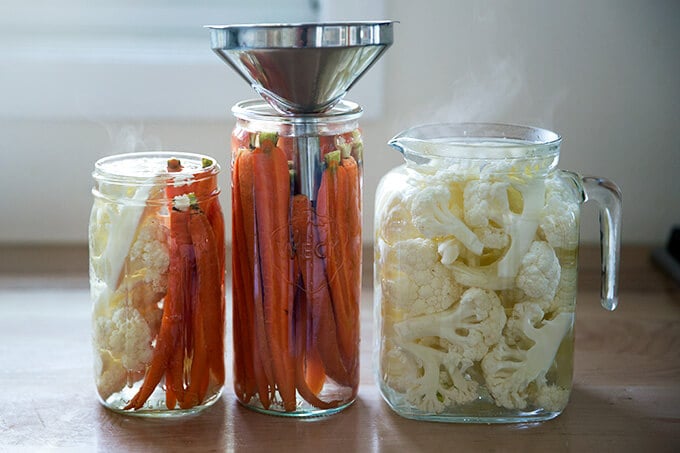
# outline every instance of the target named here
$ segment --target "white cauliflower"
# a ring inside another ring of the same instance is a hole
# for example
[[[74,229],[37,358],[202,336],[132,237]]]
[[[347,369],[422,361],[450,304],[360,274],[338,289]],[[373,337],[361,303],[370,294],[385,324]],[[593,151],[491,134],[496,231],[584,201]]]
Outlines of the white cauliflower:
[[[457,260],[460,254],[461,250],[461,246],[460,241],[454,238],[450,238],[438,244],[438,252],[441,258],[440,260],[442,264],[447,265],[451,264]]]
[[[170,260],[167,242],[168,233],[166,228],[158,218],[149,215],[141,224],[136,237],[128,253],[128,264],[126,268],[128,283],[139,281],[149,284],[156,291],[165,291],[166,278]]]
[[[142,370],[150,360],[153,352],[151,344],[154,337],[147,323],[137,310],[130,307],[123,306],[113,310],[111,317],[100,317],[95,320],[94,336],[97,347],[107,351],[116,359],[120,360],[123,367],[129,370]]]
[[[577,286],[577,268],[575,264],[571,266],[562,266],[560,274],[560,278],[557,287],[555,296],[549,303],[541,305],[541,307],[546,313],[561,312],[573,313],[575,309]]]
[[[519,268],[521,259],[525,255],[534,239],[538,225],[540,213],[544,204],[545,184],[541,178],[535,178],[530,180],[512,185],[521,195],[522,201],[522,210],[521,214],[510,213],[508,222],[503,224],[506,233],[511,239],[511,244],[505,255],[497,264],[499,277],[515,277]]]
[[[508,246],[510,242],[510,238],[504,229],[497,227],[487,226],[485,227],[474,228],[473,231],[483,244],[486,249],[503,249]]]
[[[439,260],[436,243],[432,240],[419,238],[421,239],[410,239],[398,242],[386,250],[382,265],[381,288],[386,302],[394,305],[405,312],[409,316],[415,316],[428,313],[435,313],[446,309],[454,303],[459,297],[461,290],[454,282],[449,271]]]
[[[546,193],[545,202],[540,221],[540,228],[544,237],[553,248],[574,249],[578,246],[579,236],[579,225],[580,209],[577,196],[560,174],[556,174],[546,180]]]
[[[159,185],[153,185],[157,178],[153,177],[136,188],[131,188],[118,184],[111,184],[101,183],[93,205],[89,224],[90,264],[98,279],[102,280],[112,289],[116,288],[120,281],[128,252],[137,234],[137,230],[150,209],[146,204],[148,199],[157,198],[162,191]],[[122,201],[114,203],[111,199],[118,199]]]
[[[99,357],[95,371],[97,387],[101,396],[105,399],[111,394],[122,389],[126,385],[128,373],[135,373],[143,375],[146,367],[151,360],[153,352],[152,343],[155,336],[146,320],[142,316],[139,311],[132,307],[122,304],[114,306],[110,312],[104,313],[94,318],[93,339],[95,351]],[[118,300],[123,300],[125,296],[119,293],[113,296]]]
[[[540,241],[535,241],[521,260],[520,268],[516,278],[516,286],[532,299],[550,301],[554,299],[560,278],[560,263],[554,251],[547,242]]]
[[[407,353],[400,347],[387,348],[387,352],[383,356],[381,366],[383,378],[387,385],[396,391],[402,393],[406,393],[407,389],[412,386],[415,381],[419,378],[420,374],[419,368],[412,354]]]
[[[465,210],[464,217],[467,224],[472,227],[488,227],[490,219],[498,225],[505,225],[508,221],[508,216],[511,215],[508,194],[509,183],[507,182],[476,180],[471,180],[466,185],[464,191],[464,202]]]
[[[470,288],[461,296],[460,301],[448,310],[443,312],[407,319],[393,325],[400,341],[414,342],[430,337],[438,337],[442,346],[464,358],[473,361],[481,360],[490,348],[500,340],[506,319],[505,311],[495,293],[477,288]]]
[[[550,246],[545,241],[535,241],[523,261],[516,282],[516,286],[501,292],[500,296],[504,304],[510,307],[519,303],[526,302],[538,305],[548,318],[556,312],[563,312],[572,313],[575,308],[577,270],[575,265],[561,265],[559,259]]]
[[[383,197],[376,200],[376,212],[381,214],[376,220],[376,232],[378,239],[382,239],[390,245],[402,240],[416,238],[421,236],[419,231],[413,224],[410,211],[411,205],[410,201],[411,195],[398,190],[386,191]]]
[[[121,365],[120,360],[116,360],[108,351],[103,350],[95,351],[94,358],[94,363],[95,385],[100,396],[105,400],[111,395],[121,390],[125,385],[127,381],[127,375],[128,371]]]
[[[447,352],[412,342],[406,342],[399,345],[410,356],[410,360],[405,362],[412,367],[406,372],[416,377],[407,383],[401,382],[406,386],[405,395],[408,402],[418,409],[426,413],[441,413],[449,406],[453,404],[458,405],[469,403],[477,398],[478,383],[467,374],[467,369],[472,366],[472,362],[451,351]]]
[[[564,409],[568,402],[570,391],[568,388],[564,388],[556,385],[548,385],[544,383],[539,383],[535,391],[535,405],[549,412],[558,412]]]
[[[512,314],[507,322],[503,338],[484,358],[481,363],[483,373],[487,386],[497,405],[510,409],[525,409],[530,403],[537,404],[540,398],[544,398],[540,393],[549,387],[545,385],[545,375],[553,364],[558,350],[564,338],[573,326],[573,313],[560,313],[550,320],[543,319],[544,313],[538,305],[533,303],[519,303],[514,306]]]
[[[470,181],[466,187],[466,198],[477,203],[466,207],[466,216],[469,209],[475,209],[481,200],[491,197],[494,201],[486,205],[500,207],[507,210],[502,212],[480,213],[472,213],[472,218],[484,225],[480,218],[486,218],[503,229],[504,235],[500,235],[497,231],[491,229],[491,224],[480,227],[489,229],[488,235],[495,232],[495,236],[484,237],[488,244],[503,245],[505,240],[503,236],[509,238],[510,244],[501,258],[487,266],[476,266],[457,262],[448,266],[452,271],[458,283],[465,286],[470,286],[493,290],[505,290],[513,286],[523,258],[534,241],[544,200],[545,185],[540,178],[525,181],[515,182],[508,185],[483,184],[476,180]],[[520,205],[522,211],[516,214],[513,205]],[[512,204],[509,197],[511,193],[514,194]],[[500,191],[500,187],[506,188]],[[501,202],[499,198],[506,201]]]
[[[476,255],[482,254],[483,244],[472,231],[453,211],[455,204],[451,205],[451,193],[448,187],[436,185],[423,188],[413,199],[412,212],[413,223],[424,237],[432,239],[445,239],[451,237],[458,239],[464,246]]]
[[[160,185],[134,191],[132,206],[115,207],[110,203],[98,200],[93,209],[93,219],[95,223],[91,225],[91,292],[93,303],[93,343],[96,354],[95,372],[98,391],[104,399],[123,388],[130,379],[135,380],[142,377],[153,353],[152,343],[160,326],[162,314],[160,303],[165,295],[170,257],[167,242],[168,233],[163,213],[162,192]],[[145,196],[154,198],[154,202],[144,201]],[[101,220],[106,222],[102,224],[96,224]],[[121,221],[121,230],[117,229]]]

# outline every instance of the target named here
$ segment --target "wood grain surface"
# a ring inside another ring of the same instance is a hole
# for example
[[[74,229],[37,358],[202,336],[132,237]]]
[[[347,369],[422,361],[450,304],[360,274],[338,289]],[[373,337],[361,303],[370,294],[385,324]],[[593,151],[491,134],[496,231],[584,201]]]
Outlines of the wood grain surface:
[[[83,276],[63,275],[56,278],[22,276],[24,282],[18,286],[14,277],[5,275],[0,280],[0,451],[62,450],[67,451],[316,451],[332,452],[425,451],[561,451],[680,452],[680,289],[651,265],[647,247],[625,247],[623,251],[619,308],[610,314],[599,306],[599,265],[597,249],[582,248],[576,328],[575,381],[570,403],[560,418],[542,423],[503,425],[459,425],[407,420],[393,413],[382,400],[373,380],[371,357],[373,341],[370,287],[364,291],[362,317],[362,374],[358,400],[348,409],[331,417],[301,420],[262,415],[238,405],[229,384],[220,400],[212,407],[197,415],[175,420],[151,420],[118,415],[103,408],[95,398],[90,343],[90,302]]]

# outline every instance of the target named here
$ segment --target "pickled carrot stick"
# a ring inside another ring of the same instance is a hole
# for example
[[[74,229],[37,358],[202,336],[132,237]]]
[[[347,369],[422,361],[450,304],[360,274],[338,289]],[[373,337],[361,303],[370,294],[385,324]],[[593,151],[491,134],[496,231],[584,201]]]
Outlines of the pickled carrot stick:
[[[307,350],[307,319],[308,319],[306,294],[304,290],[298,290],[296,298],[297,302],[295,316],[295,342],[296,364],[295,375],[296,373],[296,385],[298,393],[310,404],[319,409],[330,409],[338,407],[342,400],[333,400],[328,402],[321,400],[318,396],[319,391],[323,388],[323,384],[325,380],[325,374],[322,367],[321,382],[321,386],[316,385],[313,389],[307,381],[307,373],[306,366],[308,357]],[[314,375],[314,380],[318,377]]]
[[[191,407],[203,403],[207,391],[211,369],[224,369],[224,354],[222,332],[222,307],[219,270],[220,265],[214,233],[207,217],[197,206],[192,206],[190,220],[190,232],[195,254],[196,266],[196,273],[193,321],[194,345],[189,384],[181,407]]]
[[[356,192],[352,187],[355,183],[354,177],[349,175],[344,167],[340,165],[341,151],[335,151],[326,155],[325,159],[327,166],[323,173],[317,197],[318,230],[321,243],[325,245],[326,271],[334,320],[340,351],[345,368],[355,383],[358,376],[358,319],[356,319],[358,300],[352,288],[359,285],[352,279],[349,269],[351,263],[349,255],[350,231],[356,230],[356,224],[360,224],[360,219],[348,218],[348,213],[352,211],[348,197]]]
[[[186,337],[188,335],[187,326],[190,322],[191,311],[186,310],[189,305],[189,294],[186,290],[186,283],[182,284],[183,288],[178,288],[178,296],[179,304],[183,307],[182,311],[177,313],[181,318],[180,322],[182,329],[179,335],[173,352],[169,360],[165,376],[166,390],[166,407],[169,409],[174,409],[178,403],[183,405],[184,397],[184,375],[185,359],[188,349]],[[190,253],[190,246],[184,245],[178,247],[178,256],[173,259],[179,260],[180,275],[174,277],[179,282],[190,282],[190,275],[193,257]]]
[[[323,290],[314,286],[316,282],[325,286],[325,279],[323,275],[323,264],[315,254],[315,247],[312,205],[307,196],[299,194],[293,197],[292,216],[293,239],[295,248],[296,280],[301,288],[296,291],[295,320],[296,386],[299,393],[309,404],[321,409],[327,409],[336,407],[340,404],[339,400],[327,402],[321,400],[317,395],[322,388],[325,381],[325,370],[319,362],[321,359],[316,351],[315,337],[311,328],[312,335],[308,338],[307,331],[314,319],[310,314],[315,308],[309,305],[316,303],[319,309],[329,305],[315,299],[319,295],[324,296]],[[322,277],[321,281],[316,281],[314,275],[314,265],[320,266],[321,272],[316,272]],[[337,376],[343,372],[336,372],[331,363],[332,373]],[[336,352],[329,355],[337,357],[339,362],[339,356]],[[319,360],[314,364],[314,358]],[[313,382],[309,384],[308,378]]]
[[[342,331],[340,337],[344,338],[343,347],[345,352],[344,356],[349,369],[358,373],[360,314],[362,253],[361,202],[361,179],[360,170],[355,159],[350,155],[342,158],[341,172],[344,171],[345,188],[338,196],[343,196],[345,200],[341,211],[344,215],[345,223],[348,227],[346,232],[347,236],[344,249],[345,259],[344,273],[349,297],[343,307],[335,308],[344,320],[339,327]]]
[[[253,321],[252,278],[248,278],[246,274],[252,275],[252,270],[249,266],[245,243],[246,238],[243,228],[244,213],[241,198],[239,181],[241,177],[240,165],[238,156],[235,156],[232,167],[232,180],[236,183],[232,183],[232,208],[233,212],[232,221],[232,302],[233,324],[232,332],[234,348],[234,386],[236,394],[240,401],[248,403],[257,391],[257,384],[254,369],[254,362]]]
[[[265,327],[267,334],[276,385],[286,411],[294,411],[296,407],[295,382],[295,371],[290,331],[292,326],[293,302],[290,291],[290,265],[288,225],[290,198],[290,178],[287,158],[284,152],[276,146],[277,135],[261,133],[260,138],[260,146],[253,151],[255,173],[259,176],[254,179],[255,210],[263,293]]]
[[[247,321],[246,327],[249,331],[241,338],[234,340],[239,342],[248,339],[250,344],[244,344],[244,352],[252,351],[252,357],[249,352],[244,359],[245,363],[249,364],[252,358],[252,368],[260,401],[265,409],[269,408],[271,397],[274,391],[274,379],[272,361],[265,329],[263,299],[261,284],[261,273],[259,259],[259,251],[255,218],[254,175],[254,162],[252,150],[242,149],[236,157],[234,162],[235,174],[233,190],[239,196],[235,199],[238,209],[233,215],[241,220],[233,232],[234,236],[233,242],[239,244],[240,250],[239,254],[234,256],[239,259],[234,263],[234,270],[238,265],[238,270],[243,282],[243,298],[233,300],[234,308],[243,307],[242,313]]]

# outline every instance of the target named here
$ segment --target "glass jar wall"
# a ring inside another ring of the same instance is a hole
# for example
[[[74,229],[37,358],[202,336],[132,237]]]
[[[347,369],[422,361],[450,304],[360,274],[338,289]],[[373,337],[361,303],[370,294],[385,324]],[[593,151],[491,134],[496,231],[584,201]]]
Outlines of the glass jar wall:
[[[376,194],[375,259],[376,378],[384,398],[398,414],[415,419],[464,422],[511,422],[544,420],[558,416],[566,406],[572,386],[574,324],[580,203],[585,200],[578,176],[555,169],[559,154],[560,137],[549,131],[508,125],[427,125],[404,132],[390,143],[405,156],[406,163],[387,174],[382,180]]]
[[[355,401],[359,380],[359,304],[361,287],[361,196],[363,147],[358,122],[362,110],[355,104],[344,101],[325,114],[286,116],[278,115],[265,101],[244,101],[232,108],[238,122],[232,134],[233,303],[234,385],[238,400],[248,407],[266,413],[294,416],[326,415],[338,411]]]
[[[158,152],[126,154],[108,157],[97,161],[94,172],[94,199],[89,226],[90,278],[96,389],[102,404],[115,411],[145,416],[170,416],[195,412],[215,402],[221,394],[225,378],[224,355],[225,301],[224,285],[225,265],[224,221],[218,197],[217,175],[220,168],[212,158],[195,154]]]

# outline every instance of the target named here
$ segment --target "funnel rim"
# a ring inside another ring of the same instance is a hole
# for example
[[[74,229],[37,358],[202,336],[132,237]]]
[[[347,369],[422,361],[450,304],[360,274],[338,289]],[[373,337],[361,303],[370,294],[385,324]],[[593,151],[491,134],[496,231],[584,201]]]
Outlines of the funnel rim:
[[[203,27],[210,30],[213,36],[222,35],[221,39],[213,39],[211,48],[215,50],[250,49],[272,49],[293,48],[300,49],[311,48],[381,46],[389,47],[393,42],[392,26],[398,21],[388,20],[378,21],[349,21],[327,22],[275,23],[251,24],[207,25]],[[339,27],[350,29],[347,33],[340,33],[329,35],[325,32]],[[378,27],[380,33],[356,33],[359,30]]]

